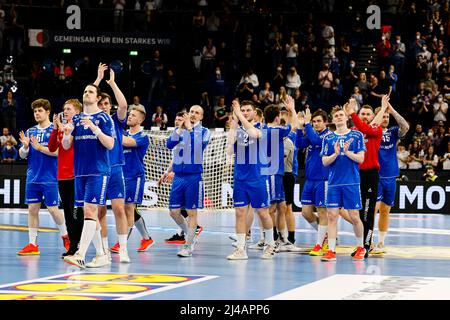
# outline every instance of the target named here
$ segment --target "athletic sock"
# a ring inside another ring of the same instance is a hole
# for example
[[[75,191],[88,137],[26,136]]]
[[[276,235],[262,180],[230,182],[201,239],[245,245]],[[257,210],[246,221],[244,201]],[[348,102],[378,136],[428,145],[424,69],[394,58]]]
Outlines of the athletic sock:
[[[101,236],[101,229],[97,229],[99,230],[96,230],[92,239],[92,242],[96,250],[96,254],[99,255],[101,255],[105,254]]]
[[[309,223],[317,232],[318,228],[318,224],[317,221],[312,221],[314,222],[309,222]]]
[[[34,244],[32,245],[37,245],[37,238],[38,232],[38,228],[29,228],[29,243]]]
[[[186,234],[187,235],[186,239],[186,243],[187,245],[191,245],[191,249],[192,247],[193,241],[196,234],[196,228],[189,228]],[[244,242],[245,240],[245,233],[244,235]]]
[[[284,243],[286,243],[288,240],[288,230],[286,226],[284,229],[280,231],[281,238]]]
[[[364,247],[364,237],[356,237],[356,245],[359,247]]]
[[[60,224],[62,225],[57,225],[58,228],[61,236],[67,236],[68,234],[67,229],[65,223]]]
[[[288,241],[293,244],[295,243],[295,231],[288,231]]]
[[[317,244],[319,244],[322,248],[324,240],[326,236],[327,230],[327,226],[325,226],[319,225],[318,227]]]
[[[128,229],[127,240],[130,238],[133,228],[134,227],[129,227]]]
[[[127,241],[128,237],[127,234],[119,234],[118,237],[119,241],[120,249],[127,249]]]
[[[378,241],[379,243],[383,243],[384,245],[386,234],[387,236],[387,231],[379,231],[378,236]]]
[[[97,221],[89,219],[84,220],[84,224],[81,236],[78,253],[80,254],[83,259],[84,259],[88,248],[93,238],[96,231],[97,223]]]
[[[188,232],[188,226],[187,221],[183,216],[179,215],[177,215],[176,218],[173,218],[174,220],[184,233],[185,235],[186,236]]]
[[[265,244],[273,246],[275,246],[274,234],[273,230],[269,229],[264,229],[265,240]]]
[[[143,238],[147,240],[151,238],[147,230],[143,217],[142,216],[139,220],[135,221],[135,225],[142,237]]]
[[[245,250],[246,238],[246,234],[236,234],[237,239],[236,244],[237,248],[243,250]]]
[[[330,249],[333,252],[337,251],[336,250],[336,238],[328,238],[329,251]]]
[[[106,250],[110,249],[109,248],[108,239],[108,237],[103,237],[102,240],[102,242],[105,252],[107,252]]]

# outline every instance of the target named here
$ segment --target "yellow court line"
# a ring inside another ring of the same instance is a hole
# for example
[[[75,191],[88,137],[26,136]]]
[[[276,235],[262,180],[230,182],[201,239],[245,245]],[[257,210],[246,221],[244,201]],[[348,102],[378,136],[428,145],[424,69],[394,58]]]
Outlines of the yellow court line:
[[[13,231],[29,232],[28,231],[28,226],[16,225],[14,225],[0,224],[0,230]],[[39,228],[38,231],[41,232],[58,232],[58,229],[54,228]]]

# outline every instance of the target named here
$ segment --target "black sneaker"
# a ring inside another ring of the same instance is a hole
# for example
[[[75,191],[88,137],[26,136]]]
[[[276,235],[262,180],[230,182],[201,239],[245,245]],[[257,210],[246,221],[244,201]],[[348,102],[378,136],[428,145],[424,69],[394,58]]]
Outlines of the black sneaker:
[[[185,244],[186,242],[184,235],[180,235],[177,233],[170,238],[169,239],[165,239],[165,242],[168,244]]]
[[[72,249],[70,248],[69,250],[61,255],[61,259],[64,259],[64,257],[74,255],[77,250],[78,249]]]

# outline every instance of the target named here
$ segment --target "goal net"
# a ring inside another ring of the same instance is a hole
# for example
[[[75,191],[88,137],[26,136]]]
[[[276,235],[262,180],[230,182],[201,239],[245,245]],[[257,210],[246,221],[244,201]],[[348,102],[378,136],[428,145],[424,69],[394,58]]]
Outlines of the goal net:
[[[204,152],[203,171],[204,195],[205,209],[229,209],[233,208],[232,197],[233,171],[233,166],[232,162],[226,153],[226,147],[227,133],[223,131],[217,131],[211,130],[211,136],[210,141]],[[155,131],[151,130],[146,132],[150,138],[150,146],[144,159],[146,170],[146,182],[142,207],[147,208],[168,208],[171,183],[163,183],[158,187],[156,183],[167,169],[172,158],[172,153],[166,146],[166,142],[173,130],[163,131]]]

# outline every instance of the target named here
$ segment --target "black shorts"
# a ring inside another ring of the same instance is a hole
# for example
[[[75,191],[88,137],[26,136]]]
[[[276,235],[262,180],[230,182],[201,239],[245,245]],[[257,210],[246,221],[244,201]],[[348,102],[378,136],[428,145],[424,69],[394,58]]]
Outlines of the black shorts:
[[[296,180],[294,175],[290,172],[286,172],[283,177],[283,185],[285,193],[285,200],[287,205],[289,205],[293,204],[294,193],[294,189]]]

